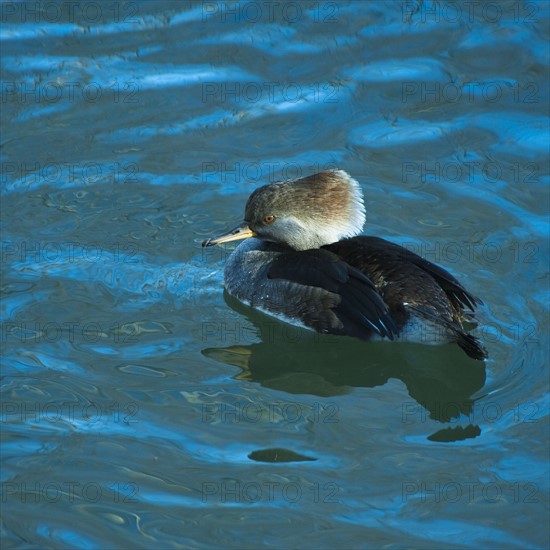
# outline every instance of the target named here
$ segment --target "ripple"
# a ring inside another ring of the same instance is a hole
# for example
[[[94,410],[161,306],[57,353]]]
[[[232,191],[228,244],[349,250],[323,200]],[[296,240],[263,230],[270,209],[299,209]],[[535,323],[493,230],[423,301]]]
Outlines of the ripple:
[[[346,70],[343,74],[350,78],[370,82],[401,82],[405,79],[410,80],[422,79],[423,81],[442,80],[448,80],[449,76],[442,64],[434,60],[421,58],[409,58],[405,60],[393,60],[391,59],[378,62],[372,62],[367,65],[359,65]]]
[[[452,126],[443,124],[430,124],[418,121],[400,121],[391,125],[385,121],[380,121],[354,129],[349,136],[350,141],[357,145],[379,148],[398,146],[406,144],[414,144],[424,141],[432,141],[437,140],[451,133],[454,129]]]
[[[159,368],[146,365],[132,364],[126,364],[117,368],[123,373],[141,376],[146,376],[155,378],[158,377],[164,377],[169,376],[174,374]]]
[[[550,136],[548,132],[548,118],[544,119],[515,112],[509,112],[505,114],[500,114],[486,113],[475,116],[472,122],[477,126],[491,130],[499,135],[499,141],[492,148],[496,151],[517,154],[519,149],[532,154],[537,155],[543,153],[547,155],[550,150]]]
[[[152,74],[144,76],[138,79],[140,88],[144,89],[161,87],[161,88],[194,84],[200,84],[214,82],[222,82],[239,80],[250,81],[259,81],[259,79],[237,67],[212,67],[201,65],[196,66],[185,66],[177,67],[174,71],[161,73],[154,71],[154,66],[150,67]]]

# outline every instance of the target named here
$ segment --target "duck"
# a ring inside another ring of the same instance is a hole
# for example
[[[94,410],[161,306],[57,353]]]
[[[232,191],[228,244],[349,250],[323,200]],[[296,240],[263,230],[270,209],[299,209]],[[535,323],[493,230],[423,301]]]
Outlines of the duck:
[[[224,270],[225,289],[230,295],[246,305],[285,322],[324,334],[347,336],[365,340],[405,341],[433,345],[455,342],[471,359],[484,360],[487,354],[480,341],[467,330],[477,306],[483,303],[446,270],[397,244],[378,237],[361,235],[366,217],[361,185],[344,170],[326,170],[304,177],[276,182],[255,189],[246,202],[243,221],[229,231],[202,241],[202,247],[209,247],[238,240],[243,240],[228,257]]]

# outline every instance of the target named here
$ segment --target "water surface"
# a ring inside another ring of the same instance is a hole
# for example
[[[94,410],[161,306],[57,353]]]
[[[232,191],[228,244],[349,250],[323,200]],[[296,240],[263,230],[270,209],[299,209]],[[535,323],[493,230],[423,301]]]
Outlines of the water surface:
[[[160,2],[81,3],[71,13],[64,4],[2,4],[2,497],[2,535],[4,548],[405,548],[546,548],[548,543],[548,6],[546,2],[453,3],[437,2]],[[397,242],[446,268],[484,302],[475,331],[490,353],[486,363],[471,361],[455,346],[372,344],[304,332],[245,309],[223,295],[223,265],[232,247],[201,249],[200,241],[239,222],[247,196],[257,185],[333,167],[345,169],[362,184],[368,212],[365,232]]]

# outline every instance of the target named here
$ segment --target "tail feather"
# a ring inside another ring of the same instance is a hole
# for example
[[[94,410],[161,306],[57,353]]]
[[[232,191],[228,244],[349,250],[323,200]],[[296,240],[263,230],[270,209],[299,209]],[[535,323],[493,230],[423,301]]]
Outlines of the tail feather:
[[[444,319],[430,307],[423,305],[417,305],[413,306],[408,306],[409,310],[426,319],[431,321],[437,326],[445,328],[445,333],[451,341],[454,340],[463,351],[470,357],[477,360],[483,360],[487,357],[487,353],[477,338],[468,333],[464,332],[464,325],[449,319]]]
[[[479,360],[483,360],[487,358],[487,352],[482,346],[478,339],[472,335],[461,332],[456,332],[456,340],[459,347],[463,349],[468,356],[474,359]]]

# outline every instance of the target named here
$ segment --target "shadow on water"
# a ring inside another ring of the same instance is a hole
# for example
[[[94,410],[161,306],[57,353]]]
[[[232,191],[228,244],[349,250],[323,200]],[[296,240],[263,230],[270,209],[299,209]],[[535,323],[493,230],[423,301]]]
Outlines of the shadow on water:
[[[444,423],[472,414],[475,401],[472,396],[483,387],[486,379],[485,363],[468,358],[455,344],[436,346],[402,343],[372,342],[366,343],[353,338],[319,334],[278,321],[238,302],[225,293],[227,305],[246,318],[256,328],[260,343],[203,349],[203,354],[220,362],[239,367],[242,371],[237,378],[256,382],[266,387],[294,394],[311,394],[325,397],[346,394],[353,387],[374,387],[384,385],[390,378],[399,379],[404,383],[411,398],[424,408],[431,419]],[[444,429],[429,437],[432,441],[455,441],[478,436],[481,429],[471,425],[465,428]],[[412,414],[416,405],[410,402]]]

